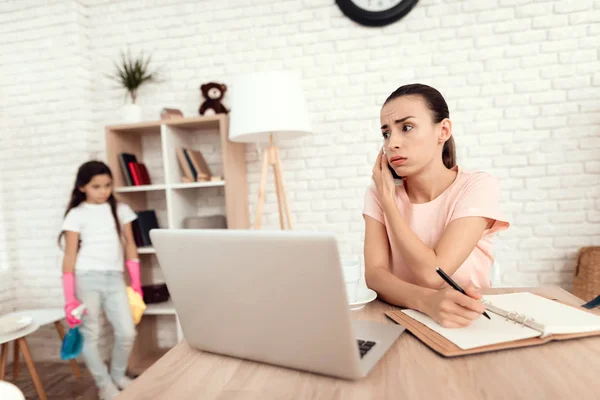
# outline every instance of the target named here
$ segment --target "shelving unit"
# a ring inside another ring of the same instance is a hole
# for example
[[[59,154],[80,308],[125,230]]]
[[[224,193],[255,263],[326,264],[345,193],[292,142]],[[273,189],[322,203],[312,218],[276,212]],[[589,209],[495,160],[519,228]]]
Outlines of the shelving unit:
[[[144,246],[146,247],[138,247],[138,253],[139,255],[146,254],[155,254],[155,250],[154,248],[149,246]]]
[[[167,187],[167,185],[161,184],[157,185],[150,185],[130,186],[118,188],[114,189],[115,193],[124,193],[141,192],[161,190],[165,190]]]
[[[113,173],[114,191],[120,201],[127,203],[136,211],[151,209],[156,210],[160,228],[174,229],[183,228],[184,218],[190,216],[224,214],[229,229],[249,229],[249,219],[245,154],[245,144],[231,142],[228,138],[228,115],[219,114],[214,116],[191,117],[174,120],[144,122],[132,124],[106,126],[106,148],[108,164]],[[169,349],[159,346],[156,316],[174,316],[173,328],[179,341],[182,335],[173,303],[169,301],[164,303],[149,304],[138,326],[138,334],[130,360],[129,371],[134,374],[141,373]],[[192,148],[202,152],[214,175],[223,176],[225,180],[188,183],[181,180],[183,175],[175,152],[178,147]],[[118,155],[124,152],[134,154],[138,161],[145,163],[152,181],[152,185],[126,186]],[[162,274],[153,247],[138,248],[142,267],[142,284],[162,283],[160,278]],[[211,196],[208,202],[205,196]]]
[[[147,309],[145,311],[145,315],[174,315],[176,314],[174,306],[172,301],[168,300],[167,302],[161,303],[151,304],[147,305]]]
[[[188,189],[192,188],[209,187],[217,187],[224,186],[226,182],[222,181],[213,181],[211,182],[206,182],[184,183],[170,185],[172,189]]]

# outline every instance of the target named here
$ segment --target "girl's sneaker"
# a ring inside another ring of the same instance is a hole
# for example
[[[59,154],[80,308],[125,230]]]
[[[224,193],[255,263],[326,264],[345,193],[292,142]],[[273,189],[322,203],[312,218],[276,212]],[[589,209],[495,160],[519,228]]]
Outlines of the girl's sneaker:
[[[111,400],[113,399],[120,394],[120,390],[111,382],[108,383],[110,384],[108,384],[99,390],[99,396],[101,400]]]

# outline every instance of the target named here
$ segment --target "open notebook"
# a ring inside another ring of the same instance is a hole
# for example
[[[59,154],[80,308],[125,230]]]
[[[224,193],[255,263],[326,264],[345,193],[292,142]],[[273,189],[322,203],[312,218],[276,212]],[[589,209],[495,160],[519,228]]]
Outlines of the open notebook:
[[[484,296],[483,301],[492,319],[480,318],[467,327],[450,329],[442,327],[429,317],[415,310],[406,309],[385,313],[391,318],[405,326],[414,334],[435,350],[447,356],[460,355],[462,350],[465,354],[540,344],[555,339],[567,339],[583,336],[600,335],[600,317],[587,311],[570,306],[527,292]],[[432,331],[438,334],[431,334],[427,331]]]

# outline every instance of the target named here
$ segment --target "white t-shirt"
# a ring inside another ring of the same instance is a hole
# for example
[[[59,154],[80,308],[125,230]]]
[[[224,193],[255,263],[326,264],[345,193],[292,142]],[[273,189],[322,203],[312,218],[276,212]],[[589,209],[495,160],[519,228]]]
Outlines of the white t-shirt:
[[[109,203],[97,204],[91,204],[84,202],[70,210],[63,221],[62,230],[77,232],[82,243],[77,255],[75,271],[123,271],[124,265],[124,255],[123,246],[117,233],[114,219]],[[135,220],[137,216],[129,206],[123,203],[117,203],[117,214],[122,226]]]

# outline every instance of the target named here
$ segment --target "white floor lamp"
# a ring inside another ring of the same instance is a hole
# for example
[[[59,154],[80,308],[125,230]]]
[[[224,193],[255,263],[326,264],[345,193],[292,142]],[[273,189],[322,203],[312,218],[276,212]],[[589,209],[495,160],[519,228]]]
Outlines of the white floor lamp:
[[[286,229],[284,218],[286,218],[288,227],[292,229],[289,207],[277,143],[279,139],[296,137],[311,133],[311,128],[299,74],[294,72],[277,72],[260,72],[242,75],[233,78],[228,85],[229,104],[231,109],[230,116],[230,128],[229,137],[231,141],[249,143],[269,143],[264,150],[254,225],[254,229],[260,229],[262,218],[262,209],[265,198],[265,191],[269,166],[273,169],[275,186],[279,210],[279,216],[281,229]]]

